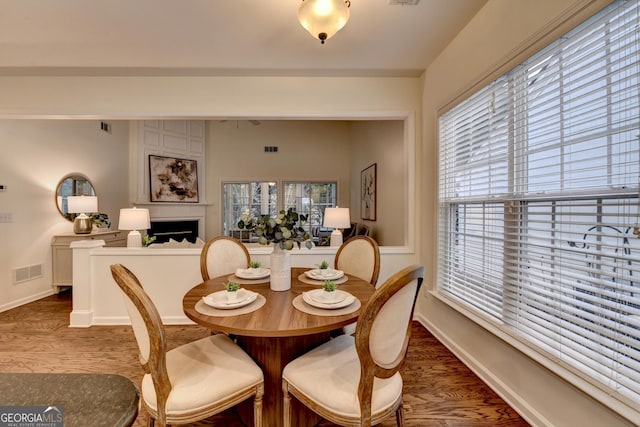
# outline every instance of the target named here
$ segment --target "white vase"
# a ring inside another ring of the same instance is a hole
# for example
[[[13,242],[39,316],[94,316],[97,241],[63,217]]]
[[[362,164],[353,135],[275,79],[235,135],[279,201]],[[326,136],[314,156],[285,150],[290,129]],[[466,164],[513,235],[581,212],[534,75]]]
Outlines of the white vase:
[[[288,291],[291,287],[291,270],[290,251],[286,250],[280,249],[279,244],[275,243],[273,252],[270,256],[270,288],[274,291]]]

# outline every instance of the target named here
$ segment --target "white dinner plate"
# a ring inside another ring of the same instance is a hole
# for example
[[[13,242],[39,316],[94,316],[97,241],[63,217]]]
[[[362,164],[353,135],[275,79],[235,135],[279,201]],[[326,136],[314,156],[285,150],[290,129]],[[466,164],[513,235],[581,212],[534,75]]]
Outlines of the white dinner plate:
[[[229,301],[226,290],[216,292],[203,297],[204,303],[212,307],[220,309],[230,309],[243,307],[251,303],[257,299],[258,293],[246,290],[247,289],[239,289],[236,301]]]
[[[304,292],[302,295],[304,301],[308,304],[315,307],[325,309],[336,309],[346,307],[353,303],[355,300],[354,296],[347,292],[339,290],[333,291],[336,292],[335,300],[331,301],[324,300],[324,289],[317,289],[312,291]]]
[[[268,277],[270,274],[270,270],[266,268],[259,268],[255,273],[252,269],[246,268],[248,269],[240,269],[242,268],[236,270],[235,275],[240,278],[245,279],[260,279]]]
[[[322,280],[320,281],[329,280],[336,280],[341,278],[344,276],[344,272],[339,270],[331,269],[325,269],[327,270],[326,274],[322,274],[321,269],[314,269],[305,271],[305,275],[310,278],[314,280]]]
[[[312,290],[309,296],[316,302],[326,304],[335,304],[340,303],[346,299],[350,295],[347,292],[336,290],[332,299],[328,298],[324,290],[320,289],[321,292],[313,292]]]

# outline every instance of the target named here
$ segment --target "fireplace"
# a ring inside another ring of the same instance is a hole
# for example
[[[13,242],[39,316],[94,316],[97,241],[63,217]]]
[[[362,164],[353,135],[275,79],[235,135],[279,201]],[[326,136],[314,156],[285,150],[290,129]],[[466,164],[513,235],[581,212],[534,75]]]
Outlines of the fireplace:
[[[178,241],[185,239],[194,244],[199,234],[199,220],[178,220],[156,221],[151,220],[151,228],[148,231],[148,235],[156,237],[155,243],[162,243],[167,242],[171,239]]]

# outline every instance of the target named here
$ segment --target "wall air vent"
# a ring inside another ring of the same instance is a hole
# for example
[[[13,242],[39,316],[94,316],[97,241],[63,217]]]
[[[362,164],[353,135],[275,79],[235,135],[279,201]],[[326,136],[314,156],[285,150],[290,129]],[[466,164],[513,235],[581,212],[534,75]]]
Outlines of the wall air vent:
[[[267,153],[277,153],[278,151],[278,147],[276,146],[264,146],[264,152]]]
[[[42,264],[33,265],[14,269],[13,270],[13,283],[16,284],[21,283],[35,279],[43,276],[43,269]]]

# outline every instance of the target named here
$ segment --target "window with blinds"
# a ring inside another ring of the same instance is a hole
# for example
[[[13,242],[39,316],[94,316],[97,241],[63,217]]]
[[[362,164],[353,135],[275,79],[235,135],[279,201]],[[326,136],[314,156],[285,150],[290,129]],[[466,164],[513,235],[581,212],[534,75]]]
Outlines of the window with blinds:
[[[226,182],[222,183],[223,195],[223,229],[224,235],[229,235],[240,239],[244,242],[257,242],[257,237],[252,233],[246,230],[239,230],[237,224],[240,217],[243,213],[249,213],[255,217],[266,214],[274,216],[282,209],[294,208],[297,212],[307,216],[308,220],[303,226],[312,235],[313,229],[321,227],[325,208],[337,206],[337,182],[295,182],[257,181],[255,182]]]
[[[235,237],[245,242],[250,242],[257,241],[257,237],[247,230],[242,230],[238,229],[237,224],[241,215],[245,213],[249,213],[256,217],[266,213],[274,217],[278,211],[277,205],[278,195],[277,187],[275,182],[263,181],[258,182],[225,182],[222,184],[223,212],[223,234]]]
[[[302,226],[312,235],[314,235],[314,229],[322,228],[325,208],[330,207],[335,207],[337,203],[337,182],[284,182],[284,205],[285,209],[294,208],[297,212],[305,214],[308,218],[306,223]]]
[[[439,117],[439,291],[470,308],[546,356],[550,367],[560,364],[630,407],[640,404],[640,203],[638,196],[640,169],[640,1],[616,1],[609,7]]]

